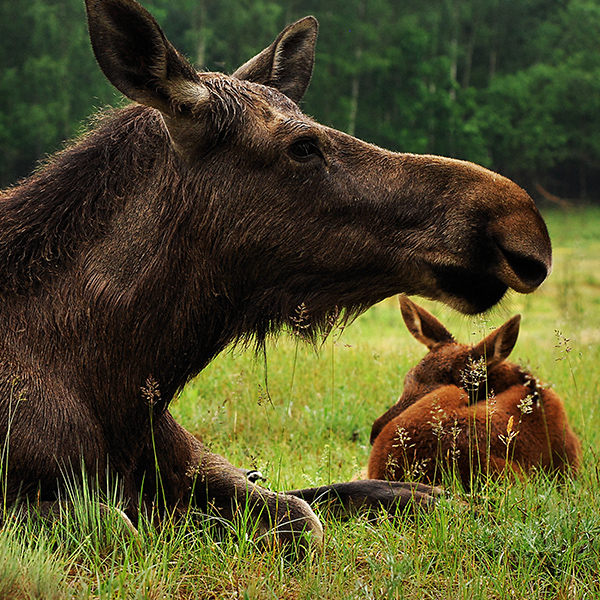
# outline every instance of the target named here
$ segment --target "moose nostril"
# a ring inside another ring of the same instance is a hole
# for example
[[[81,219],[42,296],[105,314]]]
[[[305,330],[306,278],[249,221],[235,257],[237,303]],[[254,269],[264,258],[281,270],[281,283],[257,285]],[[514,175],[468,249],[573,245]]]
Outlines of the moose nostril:
[[[545,280],[549,273],[549,265],[539,259],[512,251],[505,248],[501,248],[503,254],[508,264],[524,285],[533,289],[536,288]]]

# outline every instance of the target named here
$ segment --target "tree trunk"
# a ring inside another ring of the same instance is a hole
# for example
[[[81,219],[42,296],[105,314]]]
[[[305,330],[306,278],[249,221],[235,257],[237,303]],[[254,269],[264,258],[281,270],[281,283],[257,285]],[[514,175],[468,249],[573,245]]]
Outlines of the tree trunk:
[[[360,90],[360,63],[362,55],[362,42],[360,34],[357,37],[357,46],[355,52],[355,71],[352,81],[349,118],[347,133],[353,136],[355,135],[358,109],[358,102]],[[359,23],[364,21],[365,15],[365,1],[363,0],[358,4],[357,19]]]
[[[350,108],[348,128],[347,130],[348,134],[353,136],[355,135],[357,114],[358,110],[358,103],[360,88],[360,74],[356,72],[352,80]],[[356,60],[356,64],[358,64],[362,54],[362,50],[360,46],[358,46],[355,54]]]
[[[206,0],[197,0],[194,6],[193,15],[193,27],[197,34],[196,53],[196,66],[201,69],[206,67],[206,49],[207,43],[205,26],[207,13]]]

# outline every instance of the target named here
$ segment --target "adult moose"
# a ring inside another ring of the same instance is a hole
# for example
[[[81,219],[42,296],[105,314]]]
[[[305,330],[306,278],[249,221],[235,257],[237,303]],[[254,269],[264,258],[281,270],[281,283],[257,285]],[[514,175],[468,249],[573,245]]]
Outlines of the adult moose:
[[[216,355],[237,340],[254,338],[259,344],[293,318],[299,305],[307,307],[312,334],[326,325],[332,313],[356,314],[384,297],[403,291],[442,300],[464,311],[482,311],[499,301],[508,288],[531,293],[545,278],[552,262],[547,229],[528,195],[507,179],[469,163],[437,157],[390,153],[314,122],[297,108],[311,78],[317,29],[315,18],[307,17],[287,27],[271,45],[231,75],[196,72],[166,39],[153,17],[134,0],[86,0],[91,42],[100,67],[111,82],[135,104],[109,114],[88,135],[54,157],[42,170],[2,195],[0,205],[0,316],[3,334],[0,344],[1,434],[8,452],[3,493],[9,503],[23,497],[51,503],[57,496],[63,472],[85,468],[101,485],[108,472],[117,476],[132,515],[143,501],[163,500],[168,509],[212,503],[227,516],[238,506],[249,506],[265,529],[273,525],[282,539],[310,529],[318,540],[322,526],[300,495],[311,499],[323,489],[276,494],[248,482],[243,472],[211,452],[173,420],[167,406],[176,393]],[[345,502],[410,502],[414,486],[360,482],[326,488]],[[419,502],[431,498],[421,487],[413,494]]]
[[[581,461],[581,444],[569,425],[562,401],[552,389],[544,386],[530,373],[516,364],[506,361],[517,342],[521,317],[515,316],[474,346],[457,343],[447,329],[430,313],[403,296],[400,300],[403,318],[411,334],[428,348],[429,352],[406,376],[404,390],[397,403],[374,422],[371,435],[372,450],[367,471],[370,478],[400,480],[414,478],[418,474],[423,480],[433,484],[442,482],[447,475],[454,472],[467,490],[485,474],[496,478],[503,475],[522,476],[536,469],[563,474],[576,474]]]

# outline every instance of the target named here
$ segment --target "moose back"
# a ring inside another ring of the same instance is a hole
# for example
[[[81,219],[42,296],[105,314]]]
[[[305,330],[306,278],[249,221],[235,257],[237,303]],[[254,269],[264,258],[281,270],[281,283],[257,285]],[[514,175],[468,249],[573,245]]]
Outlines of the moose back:
[[[309,337],[327,325],[332,314],[354,315],[387,296],[403,291],[441,300],[465,312],[483,311],[501,299],[508,288],[531,293],[545,278],[551,266],[551,246],[544,223],[529,196],[511,181],[476,165],[451,159],[389,152],[322,125],[304,115],[298,107],[312,74],[318,23],[309,16],[285,28],[275,42],[230,75],[196,71],[167,40],[153,17],[133,0],[86,0],[90,37],[98,63],[110,82],[134,103],[104,116],[96,128],[55,156],[40,171],[0,195],[0,434],[5,454],[2,493],[8,503],[31,498],[42,503],[56,500],[65,473],[79,476],[82,468],[102,485],[108,473],[118,478],[131,515],[145,502],[163,501],[167,510],[211,503],[227,517],[239,506],[248,506],[265,529],[273,526],[281,539],[309,529],[318,540],[322,526],[302,498],[315,499],[308,490],[276,495],[248,481],[243,472],[209,451],[174,420],[167,408],[174,395],[216,355],[235,341],[254,339],[259,344],[295,317],[299,305],[306,307]],[[413,487],[398,484],[381,491],[376,483],[361,482],[334,490],[343,501],[409,502]],[[413,496],[428,502],[426,490]]]

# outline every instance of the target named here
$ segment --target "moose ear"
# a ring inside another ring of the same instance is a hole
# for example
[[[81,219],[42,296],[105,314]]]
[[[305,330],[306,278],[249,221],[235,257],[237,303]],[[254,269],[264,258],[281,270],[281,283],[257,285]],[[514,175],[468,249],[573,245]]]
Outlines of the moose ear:
[[[408,329],[415,338],[430,349],[437,344],[442,343],[451,343],[455,341],[453,337],[450,333],[440,321],[425,309],[415,304],[405,296],[401,295],[399,298],[400,306],[403,318]]]
[[[301,100],[309,85],[313,70],[318,26],[317,20],[311,16],[307,16],[284,29],[272,44],[236,70],[232,75],[237,78],[250,81],[275,88],[297,103]]]
[[[500,327],[491,333],[471,350],[472,357],[476,360],[483,357],[487,364],[488,370],[498,365],[508,358],[516,343],[519,334],[521,315],[516,315]]]
[[[168,113],[172,112],[174,107],[194,99],[195,104],[210,95],[200,83],[196,71],[177,51],[168,41],[156,21],[149,12],[133,0],[86,0],[90,38],[96,58],[102,70],[111,83],[130,99]]]

